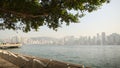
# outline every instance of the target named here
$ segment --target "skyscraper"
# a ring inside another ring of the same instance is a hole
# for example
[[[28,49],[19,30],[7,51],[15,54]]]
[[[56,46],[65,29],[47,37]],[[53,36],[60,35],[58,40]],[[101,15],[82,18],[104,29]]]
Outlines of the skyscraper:
[[[96,41],[97,39],[96,44],[98,45],[102,44],[101,43],[100,35],[97,33],[97,37]]]
[[[101,44],[104,45],[106,44],[106,36],[105,32],[102,32],[101,37]]]

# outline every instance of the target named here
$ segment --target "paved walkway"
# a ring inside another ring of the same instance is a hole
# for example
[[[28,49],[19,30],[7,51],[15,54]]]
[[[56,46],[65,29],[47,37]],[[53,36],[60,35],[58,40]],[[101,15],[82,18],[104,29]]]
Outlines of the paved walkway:
[[[5,60],[0,57],[0,68],[19,68],[19,67]]]

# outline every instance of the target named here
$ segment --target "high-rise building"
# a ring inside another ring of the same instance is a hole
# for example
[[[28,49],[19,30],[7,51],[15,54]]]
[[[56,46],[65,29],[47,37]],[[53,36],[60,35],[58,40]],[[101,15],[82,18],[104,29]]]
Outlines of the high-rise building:
[[[101,37],[101,44],[104,45],[106,44],[106,36],[105,32],[102,32]]]
[[[98,45],[102,44],[101,43],[100,35],[97,33],[97,36],[96,43]]]

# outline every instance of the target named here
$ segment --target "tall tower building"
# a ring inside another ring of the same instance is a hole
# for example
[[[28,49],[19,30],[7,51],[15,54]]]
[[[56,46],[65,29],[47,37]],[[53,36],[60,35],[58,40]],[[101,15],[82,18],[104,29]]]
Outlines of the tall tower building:
[[[102,38],[101,41],[102,45],[105,45],[106,43],[106,36],[105,32],[102,32],[101,37]]]
[[[96,44],[99,45],[101,44],[101,41],[100,36],[97,32]]]

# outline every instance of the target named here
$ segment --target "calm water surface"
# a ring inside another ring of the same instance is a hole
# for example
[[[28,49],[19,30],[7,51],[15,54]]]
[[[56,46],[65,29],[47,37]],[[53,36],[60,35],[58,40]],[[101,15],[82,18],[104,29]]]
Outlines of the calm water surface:
[[[21,48],[11,49],[8,50],[10,51],[23,54],[35,56],[40,57],[52,59],[68,62],[80,64],[85,64],[83,65],[89,66],[93,68],[120,68],[120,46],[112,45],[108,46],[110,45],[99,46],[99,45],[88,46],[74,45],[68,45],[64,46],[58,45],[23,45]]]

